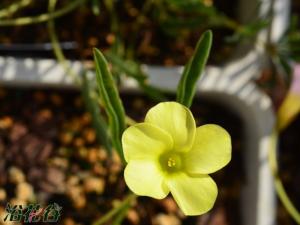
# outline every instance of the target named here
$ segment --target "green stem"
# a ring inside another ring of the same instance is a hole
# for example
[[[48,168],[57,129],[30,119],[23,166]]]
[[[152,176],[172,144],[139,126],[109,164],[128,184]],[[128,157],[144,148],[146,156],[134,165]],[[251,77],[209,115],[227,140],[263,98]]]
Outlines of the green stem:
[[[226,25],[226,27],[235,31],[239,31],[241,30],[241,26],[235,21],[229,18],[225,17],[224,19],[223,17],[223,23],[225,27]]]
[[[75,0],[63,8],[60,9],[52,13],[47,13],[32,17],[23,17],[14,19],[0,20],[0,26],[17,26],[26,25],[44,22],[50,20],[51,20],[64,15],[75,9],[84,2],[87,0]]]
[[[129,194],[123,201],[121,204],[107,212],[105,215],[98,220],[93,223],[92,225],[101,225],[108,221],[114,216],[122,210],[127,207],[127,205],[131,203],[133,200],[137,198],[137,196],[133,194]]]
[[[13,14],[19,10],[29,5],[32,1],[33,0],[21,0],[19,1],[14,3],[9,5],[9,6],[1,10],[0,11],[0,18],[7,17],[11,16]]]
[[[127,125],[131,126],[137,123],[135,120],[130,117],[126,115],[125,117],[125,121]]]
[[[110,24],[110,28],[111,32],[115,35],[115,40],[111,48],[112,52],[117,55],[123,55],[124,53],[124,45],[122,37],[120,33],[119,20],[114,1],[110,0],[104,0],[103,2],[105,6],[110,14],[111,23]]]
[[[272,132],[270,149],[269,152],[269,161],[274,178],[275,182],[275,187],[277,194],[283,205],[292,218],[299,224],[300,224],[300,214],[288,196],[285,190],[282,182],[280,178],[278,170],[278,166],[276,157],[276,153],[278,141],[278,133],[279,133],[275,128],[273,132]]]
[[[114,1],[108,0],[104,0],[104,3],[106,7],[110,14],[111,20],[111,25],[110,23],[111,30],[115,33],[116,33],[120,30],[119,29],[118,17],[115,10]]]
[[[94,14],[94,15],[99,16],[100,14],[100,1],[98,0],[92,0],[92,10]]]
[[[121,225],[122,222],[127,214],[127,213],[131,206],[129,202],[128,204],[124,205],[124,208],[123,206],[121,210],[120,208],[120,211],[116,216],[113,221],[111,225]]]
[[[51,18],[47,23],[48,27],[48,30],[53,48],[54,53],[58,61],[64,68],[67,74],[71,76],[76,83],[77,84],[79,85],[81,82],[79,78],[76,73],[72,70],[66,59],[60,46],[59,41],[57,37],[55,29],[55,24],[52,16],[54,13],[54,11],[57,0],[49,0],[48,10]]]

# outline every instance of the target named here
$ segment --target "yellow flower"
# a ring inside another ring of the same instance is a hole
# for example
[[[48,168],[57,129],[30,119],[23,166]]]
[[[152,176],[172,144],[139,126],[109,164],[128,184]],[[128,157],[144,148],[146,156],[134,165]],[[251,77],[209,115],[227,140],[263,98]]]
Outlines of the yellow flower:
[[[231,160],[231,141],[230,136],[224,129],[219,126],[211,124],[201,126],[197,128],[192,114],[189,109],[178,103],[174,102],[165,102],[158,104],[149,110],[145,118],[145,122],[136,124],[126,129],[123,134],[122,141],[125,159],[128,163],[124,172],[125,181],[129,188],[137,195],[153,197],[157,199],[161,199],[167,196],[171,192],[175,200],[179,206],[186,215],[199,215],[204,213],[211,209],[216,199],[218,190],[216,184],[208,174],[215,172],[225,166]]]

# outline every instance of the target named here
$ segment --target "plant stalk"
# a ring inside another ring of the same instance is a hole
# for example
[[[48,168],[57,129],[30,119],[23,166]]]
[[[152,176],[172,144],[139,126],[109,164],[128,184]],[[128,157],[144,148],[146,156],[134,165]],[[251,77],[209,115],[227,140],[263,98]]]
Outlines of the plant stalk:
[[[31,5],[32,0],[20,0],[20,1],[10,4],[9,6],[5,8],[0,10],[0,18],[8,17],[10,16],[21,9],[29,5],[30,3]]]
[[[269,163],[274,177],[275,187],[277,194],[283,205],[291,217],[295,220],[297,224],[300,224],[300,214],[288,196],[286,191],[280,178],[278,170],[278,165],[276,157],[276,153],[278,141],[278,134],[279,134],[278,130],[274,129],[274,131],[272,132],[270,148],[269,153]]]
[[[75,9],[80,5],[84,3],[87,0],[75,0],[63,8],[60,9],[52,13],[47,13],[36,16],[30,17],[22,17],[14,19],[12,19],[0,20],[0,26],[18,26],[34,24],[48,21],[49,20],[56,19],[54,18],[60,17],[70,12]]]
[[[126,209],[130,203],[138,197],[134,194],[129,194],[123,201],[120,205],[114,208],[109,211],[103,216],[98,220],[91,224],[94,225],[101,225],[105,223],[111,219],[114,216],[118,213],[122,211],[125,207]]]

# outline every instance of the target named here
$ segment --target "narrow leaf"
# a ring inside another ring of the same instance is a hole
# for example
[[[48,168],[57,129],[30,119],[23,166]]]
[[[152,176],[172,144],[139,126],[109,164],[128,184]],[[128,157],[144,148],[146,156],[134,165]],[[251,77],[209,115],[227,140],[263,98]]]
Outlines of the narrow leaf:
[[[93,14],[97,16],[100,15],[100,1],[98,0],[92,0],[92,10]]]
[[[134,61],[129,60],[125,60],[118,56],[118,55],[112,53],[108,53],[104,56],[106,56],[108,60],[112,63],[114,67],[118,69],[118,71],[124,73],[128,76],[133,78],[138,82],[139,86],[144,92],[144,93],[152,99],[156,101],[165,101],[166,99],[161,90],[152,86],[148,84],[147,83],[147,79],[148,77],[141,68],[141,65]]]
[[[111,225],[121,225],[127,214],[127,213],[131,206],[130,203],[125,204],[122,208],[121,208],[119,213],[115,216],[114,220],[113,220]]]
[[[141,70],[140,65],[139,65],[133,61],[129,60],[125,60],[119,56],[110,52],[106,54],[105,53],[106,58],[115,66],[121,71],[134,78],[138,81],[145,81],[147,78],[146,74]]]
[[[185,66],[181,79],[178,86],[177,93],[177,101],[185,106],[190,107],[192,103],[195,94],[196,88],[196,84],[205,67],[210,52],[212,41],[212,32],[209,30],[204,33],[201,37],[197,44],[196,49],[194,54],[190,60]]]
[[[103,55],[98,49],[94,49],[94,58],[96,66],[96,73],[97,83],[100,93],[100,97],[102,100],[107,114],[109,119],[109,125],[111,130],[112,142],[122,160],[124,161],[124,159],[121,142],[121,135],[125,128],[125,114],[124,109],[111,73],[109,71],[107,62]]]
[[[112,147],[110,142],[109,139],[107,131],[107,125],[104,118],[103,117],[100,112],[100,107],[98,103],[97,104],[97,99],[93,97],[96,95],[96,94],[92,88],[90,82],[87,78],[86,74],[84,72],[83,76],[82,89],[82,94],[86,107],[87,110],[90,114],[92,118],[92,124],[94,129],[95,129],[97,140],[98,142],[103,144],[109,155],[111,155],[111,153]]]

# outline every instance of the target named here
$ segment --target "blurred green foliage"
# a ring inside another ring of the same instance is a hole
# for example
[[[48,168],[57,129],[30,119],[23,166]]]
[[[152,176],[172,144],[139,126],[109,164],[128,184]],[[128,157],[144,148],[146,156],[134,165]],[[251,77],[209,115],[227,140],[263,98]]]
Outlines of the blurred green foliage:
[[[211,31],[206,31],[200,38],[196,47],[195,52],[193,56],[185,66],[181,79],[178,86],[177,97],[177,101],[187,107],[191,107],[193,99],[195,95],[196,91],[196,85],[205,68],[206,64],[210,51],[212,43],[212,36],[213,36]]]
[[[100,94],[100,99],[102,100],[104,107],[109,119],[109,124],[111,139],[114,147],[118,153],[121,159],[124,161],[123,150],[122,151],[121,138],[122,134],[125,128],[125,111],[121,100],[119,96],[119,93],[112,75],[108,67],[106,60],[103,55],[98,49],[94,49],[94,58],[96,66],[96,73],[97,83]]]

